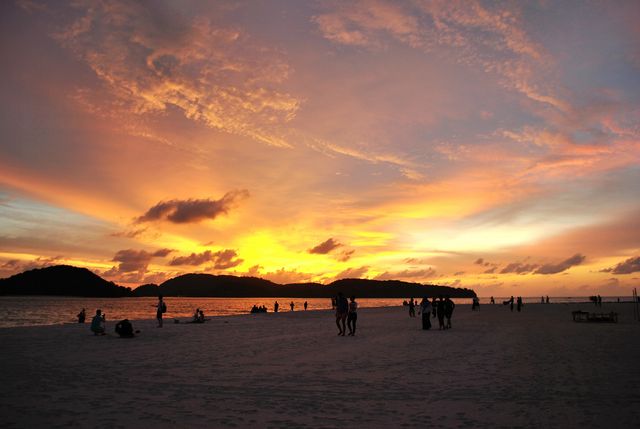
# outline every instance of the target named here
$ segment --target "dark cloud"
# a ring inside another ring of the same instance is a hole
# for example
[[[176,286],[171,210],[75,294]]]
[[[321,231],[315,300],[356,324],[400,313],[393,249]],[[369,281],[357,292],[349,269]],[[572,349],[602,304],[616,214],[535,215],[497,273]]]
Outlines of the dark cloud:
[[[640,256],[636,257],[632,257],[624,261],[619,263],[614,267],[602,270],[602,272],[610,272],[614,274],[630,274],[636,272],[640,272]]]
[[[501,274],[512,273],[521,274],[525,274],[531,272],[540,266],[536,264],[530,264],[519,262],[515,262],[509,264],[500,271]]]
[[[208,250],[201,253],[192,253],[187,256],[181,256],[173,258],[168,264],[173,266],[186,265],[197,266],[207,263],[212,262],[215,264],[210,268],[217,269],[225,269],[232,268],[242,263],[244,259],[237,259],[238,255],[236,251],[231,249],[227,249],[215,252]]]
[[[333,238],[330,238],[325,241],[314,247],[308,250],[308,253],[315,254],[327,254],[339,247],[343,245],[338,241]]]
[[[348,268],[336,275],[335,279],[337,280],[341,279],[352,278],[360,278],[368,272],[369,268],[368,266],[363,266],[358,268]]]
[[[557,264],[545,264],[539,267],[535,272],[535,274],[554,274],[562,272],[567,270],[573,266],[579,265],[585,260],[585,256],[580,254],[576,254],[571,257]]]
[[[431,278],[437,275],[436,271],[431,267],[427,269],[413,270],[404,270],[397,272],[393,272],[385,271],[384,273],[380,274],[375,277],[376,280],[393,280],[412,279]]]
[[[473,263],[478,265],[482,265],[484,264],[484,260],[483,258],[479,258]]]
[[[466,273],[463,271],[459,271],[455,273],[454,272],[454,276],[460,276]]]
[[[349,260],[355,252],[355,249],[350,249],[352,250],[345,250],[340,253],[337,257],[336,259],[341,262],[345,262]]]
[[[114,256],[112,261],[119,263],[117,267],[115,266],[101,274],[105,275],[103,276],[112,277],[118,275],[134,273],[138,273],[138,277],[142,277],[147,272],[148,266],[154,257],[164,257],[173,252],[173,250],[164,248],[152,252],[148,252],[144,250],[139,250],[129,249],[119,250]]]
[[[497,268],[497,266],[494,266],[484,271],[484,274],[491,274],[495,273],[495,272]]]
[[[137,223],[166,220],[173,223],[189,223],[198,222],[208,219],[214,219],[221,214],[227,214],[237,201],[248,197],[250,193],[246,190],[237,190],[226,193],[220,200],[202,199],[174,200],[160,202],[151,208],[144,214],[136,218],[133,222]]]

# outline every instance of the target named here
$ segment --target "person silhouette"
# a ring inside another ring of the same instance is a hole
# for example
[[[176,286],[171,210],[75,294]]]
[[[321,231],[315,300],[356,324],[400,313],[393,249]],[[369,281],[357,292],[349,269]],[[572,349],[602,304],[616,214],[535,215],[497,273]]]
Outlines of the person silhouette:
[[[339,292],[336,299],[336,324],[339,329],[339,335],[344,336],[346,330],[345,323],[348,313],[348,301],[341,292]]]
[[[517,311],[520,312],[523,305],[522,297],[519,296],[517,299]]]
[[[303,305],[304,306],[304,310],[306,311],[308,306],[308,304],[306,300]]]
[[[455,303],[451,300],[449,296],[447,296],[445,300],[445,316],[447,320],[446,328],[448,329],[452,328],[451,321],[452,315],[455,307]]]
[[[115,332],[122,338],[133,338],[134,336],[133,327],[129,320],[128,319],[124,319],[116,324],[115,328]]]
[[[86,315],[85,308],[82,308],[82,309],[78,315],[77,314],[78,322],[78,323],[82,323],[81,324],[85,323]]]
[[[275,301],[274,306],[274,313],[277,313],[279,308],[279,305],[277,301]]]
[[[100,309],[97,309],[95,315],[92,320],[91,324],[90,329],[95,335],[105,335],[105,325],[104,327],[105,319],[105,315],[103,315]]]
[[[409,317],[414,317],[416,316],[415,311],[415,302],[413,298],[414,297],[410,298],[408,305],[409,309]]]
[[[156,318],[158,322],[158,328],[162,328],[163,326],[163,315],[166,311],[166,305],[163,300],[163,296],[159,294],[158,298],[158,302],[156,306]]]
[[[444,321],[445,315],[445,303],[444,299],[441,295],[437,303],[437,316],[439,324],[439,330],[442,330],[446,329]]]
[[[291,310],[289,311],[294,311],[294,303],[295,302],[291,301],[290,306]]]
[[[429,330],[431,327],[430,316],[431,318],[432,307],[431,303],[428,298],[425,297],[421,300],[419,313],[420,312],[422,316],[422,330]]]
[[[350,302],[348,308],[347,323],[349,330],[349,336],[355,336],[356,329],[357,315],[357,309],[358,305],[355,300],[355,296],[350,296]]]
[[[495,301],[493,296],[491,296],[490,299],[490,304],[495,304]]]

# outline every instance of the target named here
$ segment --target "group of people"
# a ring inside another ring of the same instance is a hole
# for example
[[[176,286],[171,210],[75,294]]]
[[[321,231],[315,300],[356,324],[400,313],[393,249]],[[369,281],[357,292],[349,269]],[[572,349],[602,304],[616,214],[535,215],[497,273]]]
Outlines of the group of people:
[[[451,300],[449,296],[445,297],[440,296],[436,301],[435,296],[431,302],[427,297],[421,299],[419,312],[422,316],[422,329],[427,330],[431,329],[431,317],[438,318],[439,330],[451,329],[452,327],[451,319],[455,308],[455,303]],[[410,317],[415,317],[415,312],[412,316],[410,306]],[[410,302],[413,300],[413,297]]]
[[[514,306],[514,297],[512,296],[511,295],[510,299],[503,301],[503,305],[510,305],[510,309],[512,313],[513,312]],[[517,311],[520,312],[523,306],[523,302],[522,297],[518,296],[516,300]]]
[[[101,309],[97,309],[95,314],[92,319],[90,329],[96,336],[101,335],[106,335],[106,315]],[[128,319],[124,319],[115,324],[115,332],[122,338],[133,338],[135,334],[141,331],[134,331],[133,326]],[[78,323],[84,323],[85,321],[86,313],[84,307],[78,315]]]
[[[342,292],[339,292],[335,298],[336,320],[336,324],[339,330],[338,336],[345,336],[347,327],[349,331],[348,336],[355,336],[356,330],[358,304],[355,300],[355,296],[351,296],[348,302]],[[344,325],[346,320],[346,326]]]
[[[263,305],[264,306],[260,306],[254,305],[253,306],[250,311],[251,314],[262,313],[267,313],[267,307]],[[274,311],[277,312],[277,310]]]

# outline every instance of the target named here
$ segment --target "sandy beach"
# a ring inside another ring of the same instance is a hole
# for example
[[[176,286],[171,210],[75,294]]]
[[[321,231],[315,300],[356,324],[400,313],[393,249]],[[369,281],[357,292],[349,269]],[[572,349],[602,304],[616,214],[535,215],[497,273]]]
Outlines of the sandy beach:
[[[218,317],[202,325],[166,322],[163,329],[156,328],[153,320],[133,321],[142,332],[136,339],[120,339],[113,334],[114,321],[107,323],[108,337],[91,336],[88,324],[0,329],[0,427],[47,427],[152,428],[186,427],[601,427],[636,428],[640,421],[640,325],[632,320],[632,304],[607,304],[599,311],[620,313],[619,324],[573,323],[571,310],[597,311],[591,304],[530,304],[520,314],[501,305],[483,305],[479,312],[471,312],[469,306],[457,306],[451,331],[421,331],[420,318],[410,319],[405,308],[360,309],[356,337],[338,337],[332,311],[317,311]]]

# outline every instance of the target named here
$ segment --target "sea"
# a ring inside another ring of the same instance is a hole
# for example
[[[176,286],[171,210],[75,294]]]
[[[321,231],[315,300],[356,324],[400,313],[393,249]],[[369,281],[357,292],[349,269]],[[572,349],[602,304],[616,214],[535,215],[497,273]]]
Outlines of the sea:
[[[77,322],[77,314],[84,308],[89,322],[96,309],[101,309],[108,320],[116,321],[126,318],[132,320],[155,319],[157,297],[119,298],[99,298],[40,296],[0,296],[0,328],[24,326],[53,325]],[[331,300],[327,298],[236,298],[164,297],[168,309],[164,319],[177,319],[188,322],[197,308],[203,310],[206,317],[210,317],[248,314],[253,305],[264,306],[272,313],[275,300],[279,303],[279,312],[290,312],[290,302],[294,303],[294,311],[304,311],[303,303],[308,302],[308,311],[331,309]],[[403,300],[398,298],[386,299],[364,299],[357,299],[360,308],[401,306]],[[589,297],[551,297],[551,303],[572,303],[589,302]],[[632,297],[603,297],[603,302],[632,301]],[[540,297],[522,297],[525,304],[540,303]],[[455,304],[471,304],[471,298],[453,298]],[[480,304],[490,303],[490,297],[481,297]],[[507,297],[495,297],[496,304],[502,303]]]

